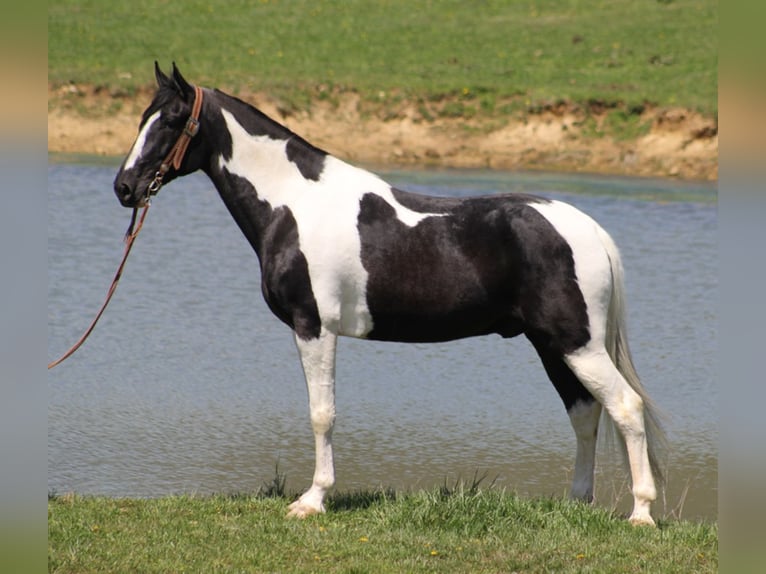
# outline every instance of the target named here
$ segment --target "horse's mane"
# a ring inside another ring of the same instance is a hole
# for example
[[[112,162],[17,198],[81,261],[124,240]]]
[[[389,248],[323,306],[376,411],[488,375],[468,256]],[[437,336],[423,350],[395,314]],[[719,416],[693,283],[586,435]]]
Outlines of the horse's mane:
[[[215,93],[226,103],[225,108],[235,115],[246,127],[251,126],[249,131],[253,131],[257,124],[257,132],[274,138],[287,140],[294,137],[300,137],[285,126],[270,117],[253,105],[235,96],[229,94],[218,89],[215,89]]]
[[[266,135],[272,138],[288,141],[288,154],[295,154],[307,157],[311,156],[320,161],[326,156],[327,152],[315,146],[282,124],[267,115],[252,104],[215,88],[215,93],[224,103],[224,107],[235,116],[242,126],[250,133],[254,135]]]

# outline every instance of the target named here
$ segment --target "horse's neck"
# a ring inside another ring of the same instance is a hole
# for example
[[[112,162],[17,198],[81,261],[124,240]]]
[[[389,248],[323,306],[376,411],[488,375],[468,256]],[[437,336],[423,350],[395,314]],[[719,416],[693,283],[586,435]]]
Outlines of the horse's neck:
[[[316,189],[322,166],[327,155],[293,134],[286,128],[256,110],[237,100],[232,103],[224,101],[216,131],[224,136],[217,139],[222,142],[221,149],[214,150],[208,174],[212,179],[231,214],[257,253],[261,257],[264,238],[273,223],[284,215],[284,207],[293,211],[310,188]]]

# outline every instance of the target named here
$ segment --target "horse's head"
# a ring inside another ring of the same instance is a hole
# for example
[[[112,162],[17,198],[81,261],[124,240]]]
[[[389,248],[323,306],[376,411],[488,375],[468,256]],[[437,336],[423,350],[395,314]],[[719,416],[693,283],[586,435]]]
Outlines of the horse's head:
[[[114,181],[114,190],[122,205],[128,207],[142,206],[162,185],[179,176],[193,172],[200,168],[203,156],[201,138],[192,138],[199,126],[194,115],[199,114],[202,97],[201,90],[188,84],[174,64],[171,78],[166,76],[155,61],[155,72],[158,88],[153,100],[143,114],[136,140],[124,161]]]

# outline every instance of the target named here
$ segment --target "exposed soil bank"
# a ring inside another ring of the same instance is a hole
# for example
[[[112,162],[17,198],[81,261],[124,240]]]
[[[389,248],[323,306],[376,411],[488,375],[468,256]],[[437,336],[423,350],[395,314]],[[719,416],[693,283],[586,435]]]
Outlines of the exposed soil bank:
[[[355,93],[334,94],[332,98],[313,102],[309,111],[292,112],[264,94],[240,94],[240,96],[322,149],[350,162],[395,167],[426,167],[487,168],[504,170],[535,169],[707,180],[716,180],[718,173],[718,121],[681,108],[663,109],[649,107],[631,111],[626,125],[615,127],[612,121],[616,108],[593,103],[587,107],[559,104],[508,116],[451,117],[442,113],[444,102],[415,103],[398,102],[394,109],[371,106]],[[48,151],[120,156],[127,153],[135,137],[141,112],[151,99],[151,92],[143,91],[131,96],[110,94],[92,87],[69,85],[57,88],[48,87]]]

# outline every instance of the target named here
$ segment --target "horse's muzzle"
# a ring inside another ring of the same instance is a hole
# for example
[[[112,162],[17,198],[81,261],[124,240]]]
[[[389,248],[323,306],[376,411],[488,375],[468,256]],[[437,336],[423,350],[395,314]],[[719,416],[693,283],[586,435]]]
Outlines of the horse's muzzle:
[[[114,184],[114,190],[116,195],[122,206],[131,208],[142,207],[146,204],[149,199],[150,192],[146,191],[139,193],[136,188],[118,178]],[[146,189],[146,186],[141,186],[145,189]]]
[[[115,182],[114,189],[117,196],[121,204],[125,207],[135,207],[137,202],[132,189],[128,184]]]

